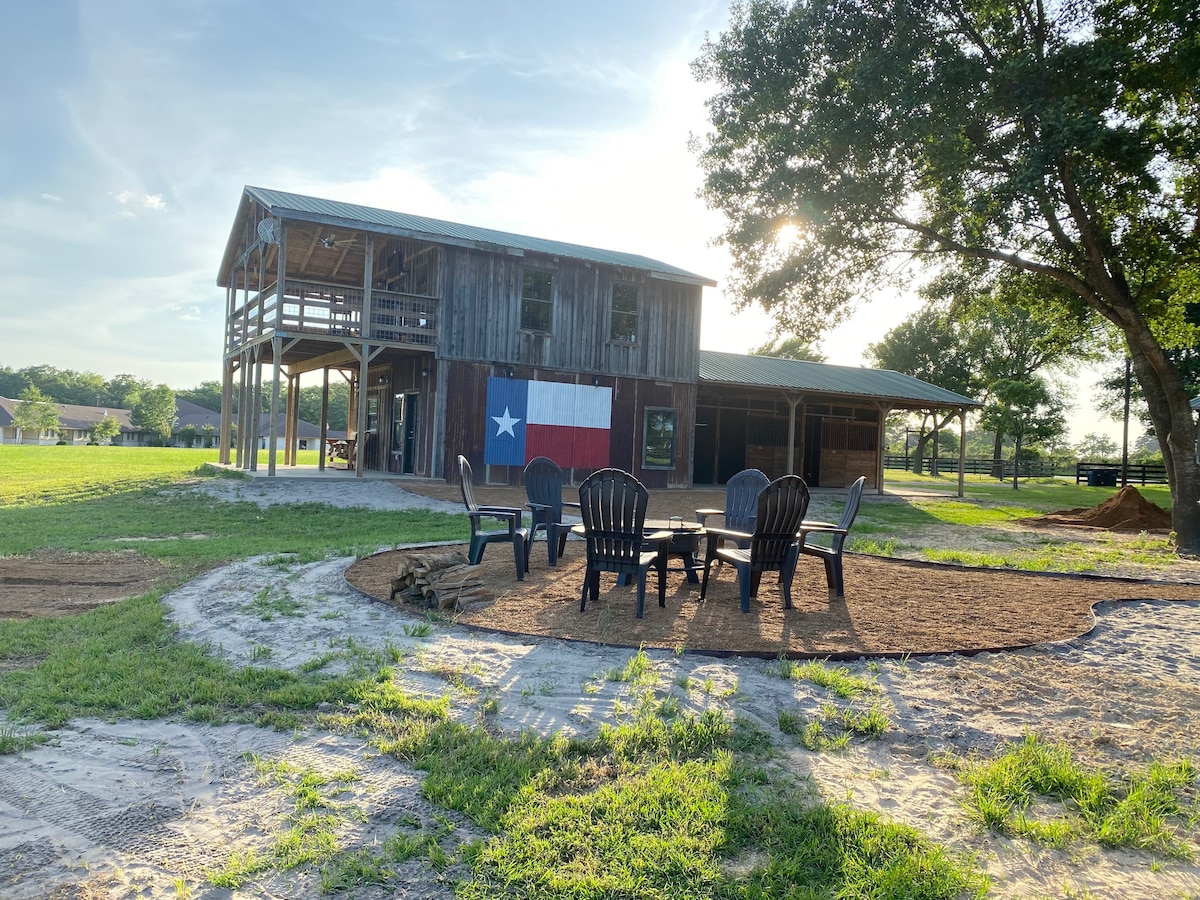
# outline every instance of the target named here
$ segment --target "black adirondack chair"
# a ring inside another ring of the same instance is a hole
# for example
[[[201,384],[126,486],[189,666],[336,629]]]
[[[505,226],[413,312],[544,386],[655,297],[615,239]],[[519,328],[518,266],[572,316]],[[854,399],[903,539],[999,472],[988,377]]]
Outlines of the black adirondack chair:
[[[564,553],[570,526],[562,521],[564,506],[578,508],[578,503],[563,502],[562,494],[564,479],[562,470],[555,462],[544,456],[539,456],[530,461],[525,467],[523,475],[530,515],[530,539],[526,546],[527,569],[533,541],[539,530],[545,532],[549,566],[556,566],[558,558]]]
[[[473,489],[473,474],[471,466],[464,456],[458,455],[462,496],[471,524],[471,533],[468,558],[471,565],[478,565],[487,544],[502,542],[512,543],[518,581],[522,580],[527,569],[525,548],[530,532],[522,526],[523,512],[520,508],[481,506],[475,500]],[[497,520],[504,523],[504,529],[484,530],[482,522],[484,518]]]
[[[726,484],[726,496],[724,509],[707,508],[695,510],[696,521],[705,527],[708,517],[723,516],[723,527],[730,530],[749,533],[754,531],[757,509],[758,494],[766,487],[770,480],[763,472],[757,469],[745,469],[732,476]],[[736,546],[744,548],[749,545],[746,541],[735,542]]]
[[[580,507],[587,560],[580,610],[585,610],[589,592],[593,601],[598,598],[600,574],[606,572],[637,577],[637,618],[643,617],[647,573],[651,566],[657,567],[659,607],[665,607],[665,579],[671,531],[662,531],[646,534],[644,526],[649,494],[646,488],[630,473],[614,468],[596,470],[579,487]],[[654,550],[644,549],[654,545]]]
[[[800,553],[818,557],[824,561],[828,591],[833,597],[844,598],[842,553],[844,542],[858,512],[865,484],[865,476],[860,476],[852,485],[848,492],[845,507],[839,521],[835,523],[805,520],[800,525]],[[827,547],[807,544],[806,539],[809,534],[832,534],[831,546]]]
[[[754,530],[748,533],[721,528],[708,528],[705,567],[700,597],[701,602],[705,598],[713,562],[718,560],[732,564],[737,570],[742,612],[749,613],[751,597],[756,596],[762,573],[766,571],[778,571],[785,608],[791,608],[791,585],[799,553],[798,533],[810,499],[808,487],[798,475],[786,475],[771,482],[759,493]],[[745,541],[746,547],[734,546],[738,541]],[[726,543],[720,547],[722,537]]]

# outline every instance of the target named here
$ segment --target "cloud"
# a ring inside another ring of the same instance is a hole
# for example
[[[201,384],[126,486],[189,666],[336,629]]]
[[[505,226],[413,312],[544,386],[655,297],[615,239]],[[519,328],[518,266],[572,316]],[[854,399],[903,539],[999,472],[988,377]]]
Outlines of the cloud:
[[[161,194],[142,194],[128,190],[109,194],[119,204],[123,206],[132,205],[155,211],[165,211],[167,207]],[[136,214],[127,212],[122,214],[128,217]]]
[[[42,200],[49,202],[58,203],[63,202],[63,198],[60,196],[48,193],[42,193],[40,196]]]

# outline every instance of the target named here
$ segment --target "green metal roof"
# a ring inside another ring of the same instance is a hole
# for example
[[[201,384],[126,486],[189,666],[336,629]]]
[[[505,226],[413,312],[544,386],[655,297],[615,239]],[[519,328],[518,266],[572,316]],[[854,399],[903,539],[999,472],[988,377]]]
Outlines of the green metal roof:
[[[930,407],[980,407],[980,403],[967,397],[895,371],[843,366],[762,356],[746,355],[699,350],[699,378],[701,382],[771,388],[808,393],[876,398],[892,401],[901,406]]]
[[[384,232],[437,242],[450,243],[494,251],[511,249],[581,260],[618,267],[646,270],[667,279],[703,285],[716,286],[713,280],[641,255],[606,250],[449,222],[436,219],[246,185],[245,193],[278,217],[311,221],[368,231]]]

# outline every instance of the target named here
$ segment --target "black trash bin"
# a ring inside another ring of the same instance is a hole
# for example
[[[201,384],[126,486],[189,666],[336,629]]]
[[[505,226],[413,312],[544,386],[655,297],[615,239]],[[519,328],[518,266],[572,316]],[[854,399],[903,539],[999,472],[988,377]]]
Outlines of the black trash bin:
[[[1092,469],[1088,471],[1088,486],[1097,487],[1115,487],[1117,483],[1117,472],[1114,470],[1106,470]]]

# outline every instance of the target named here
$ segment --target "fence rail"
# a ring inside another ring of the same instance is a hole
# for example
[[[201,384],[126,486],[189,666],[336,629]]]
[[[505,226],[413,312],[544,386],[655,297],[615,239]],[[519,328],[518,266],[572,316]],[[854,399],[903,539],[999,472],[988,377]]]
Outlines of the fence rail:
[[[1078,462],[1075,468],[1075,480],[1077,484],[1082,483],[1095,484],[1101,481],[1110,486],[1121,482],[1122,463]],[[1149,484],[1167,484],[1166,469],[1163,465],[1128,464],[1126,467],[1127,483],[1144,485]]]
[[[1011,478],[1013,474],[1013,464],[1011,460],[1005,460],[998,463],[991,459],[975,458],[966,458],[964,462],[964,474],[992,476],[1002,478]],[[1035,460],[1024,460],[1019,463],[1018,477],[1052,477],[1058,474],[1068,474],[1066,470],[1058,469],[1051,461]],[[958,472],[958,460],[956,456],[934,460],[927,457],[924,461],[926,470],[930,471],[936,461],[936,472],[945,474]],[[885,457],[885,468],[909,471],[916,459],[890,455]]]
[[[1095,486],[1114,486],[1121,483],[1122,463],[1080,461],[1074,464],[1055,466],[1051,461],[1035,460],[1024,460],[1019,463],[1017,474],[1021,478],[1037,477],[1074,476],[1076,484],[1086,483]],[[964,461],[964,474],[992,476],[1010,480],[1013,476],[1013,464],[1010,459],[997,464],[993,459],[969,458]],[[1126,466],[1127,483],[1142,485],[1167,483],[1166,472],[1164,465],[1130,464]],[[955,456],[936,460],[924,459],[926,471],[932,471],[932,466],[936,461],[936,472],[943,474],[958,474],[958,460]],[[916,458],[888,454],[884,459],[886,469],[910,470]]]

